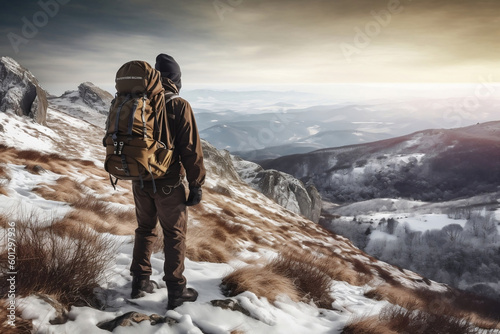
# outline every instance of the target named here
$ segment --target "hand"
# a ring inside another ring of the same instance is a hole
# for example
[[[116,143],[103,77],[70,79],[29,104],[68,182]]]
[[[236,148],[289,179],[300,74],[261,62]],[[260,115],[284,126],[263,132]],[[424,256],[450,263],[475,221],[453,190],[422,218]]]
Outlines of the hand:
[[[188,199],[185,204],[187,206],[193,206],[199,204],[202,198],[202,191],[201,187],[191,187],[190,190],[189,194]]]

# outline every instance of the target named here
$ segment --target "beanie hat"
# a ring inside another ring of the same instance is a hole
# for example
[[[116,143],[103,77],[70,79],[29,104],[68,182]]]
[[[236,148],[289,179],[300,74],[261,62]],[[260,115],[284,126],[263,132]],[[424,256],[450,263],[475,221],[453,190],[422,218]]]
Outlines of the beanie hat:
[[[157,56],[156,59],[155,69],[161,72],[162,77],[165,77],[171,80],[176,86],[179,91],[182,85],[181,80],[181,72],[180,67],[173,57],[162,53]]]

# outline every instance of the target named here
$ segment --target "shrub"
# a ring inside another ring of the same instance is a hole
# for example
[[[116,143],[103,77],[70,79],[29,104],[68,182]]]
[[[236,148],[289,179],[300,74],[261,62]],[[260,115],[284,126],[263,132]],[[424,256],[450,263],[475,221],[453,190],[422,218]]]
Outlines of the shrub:
[[[472,325],[467,319],[452,317],[445,314],[435,314],[413,309],[412,307],[405,307],[390,305],[383,308],[379,315],[378,319],[373,317],[362,319],[349,323],[342,332],[342,334],[352,334],[363,333],[367,334],[398,333],[415,333],[438,334],[473,334],[482,332]]]
[[[321,270],[321,268],[315,265],[314,256],[308,253],[296,253],[289,252],[282,253],[268,265],[271,271],[292,281],[302,299],[308,301],[312,302],[319,307],[331,309],[334,301],[331,295],[331,286],[332,280],[328,274]]]
[[[292,279],[283,276],[272,271],[269,266],[248,265],[238,269],[223,278],[221,286],[223,293],[227,296],[235,296],[246,291],[250,291],[254,293],[258,296],[267,298],[269,301],[274,302],[279,295],[286,295],[295,301],[300,300],[299,292],[297,290]]]
[[[440,322],[446,323],[451,328],[456,328],[457,333],[463,333],[460,328],[471,328],[471,324],[478,327],[492,329],[498,329],[498,325],[500,318],[500,302],[483,298],[457,290],[451,290],[444,292],[440,292],[424,289],[415,289],[406,288],[400,285],[395,287],[385,284],[378,287],[365,293],[366,297],[378,300],[386,300],[393,304],[396,304],[413,311],[418,310],[419,315],[407,314],[401,310],[397,310],[391,313],[398,314],[399,319],[405,317],[415,323],[421,317],[425,315],[426,321],[439,323]],[[464,314],[468,317],[464,321]],[[438,317],[444,317],[450,319],[442,319]],[[386,315],[385,319],[391,318]],[[455,322],[456,318],[460,321]]]
[[[290,251],[284,251],[278,255],[275,259],[263,266],[255,265],[248,265],[237,270],[223,278],[222,285],[224,291],[228,296],[233,296],[245,291],[250,291],[261,297],[265,297],[273,302],[279,294],[286,294],[293,300],[300,300],[313,303],[319,307],[331,309],[333,301],[330,289],[332,280],[328,274],[321,270],[321,267],[316,266],[312,255],[304,252],[300,253],[294,253]]]
[[[36,293],[42,293],[55,296],[59,300],[66,305],[85,305],[98,306],[98,302],[92,291],[105,276],[105,270],[113,259],[116,245],[98,233],[83,225],[75,225],[68,236],[66,229],[61,229],[59,224],[55,222],[49,224],[37,221],[35,217],[30,217],[27,221],[15,221],[16,260],[16,286],[18,296],[26,296]],[[7,272],[7,250],[3,249],[0,255],[0,266],[3,272]],[[6,277],[0,277],[0,285],[1,291],[6,291]],[[5,293],[0,297],[7,297]]]

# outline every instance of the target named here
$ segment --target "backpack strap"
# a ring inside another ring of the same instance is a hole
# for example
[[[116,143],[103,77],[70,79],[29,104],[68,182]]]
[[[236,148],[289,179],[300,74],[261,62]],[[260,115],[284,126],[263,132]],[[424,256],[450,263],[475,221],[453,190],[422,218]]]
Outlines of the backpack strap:
[[[175,114],[173,113],[173,109],[172,107],[172,112],[169,113],[169,111],[166,104],[176,98],[177,98],[181,97],[177,94],[173,93],[166,93],[165,96],[165,105],[167,114],[167,118],[170,118],[173,122],[172,121],[173,124],[171,126],[169,121],[169,128],[171,135],[172,145],[174,149],[175,147],[174,143],[175,137],[175,131],[176,127],[175,122]]]

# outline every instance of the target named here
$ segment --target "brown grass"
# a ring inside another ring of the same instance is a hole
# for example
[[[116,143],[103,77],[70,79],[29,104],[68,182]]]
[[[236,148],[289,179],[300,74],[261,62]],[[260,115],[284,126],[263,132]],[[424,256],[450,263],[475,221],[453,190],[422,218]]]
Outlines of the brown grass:
[[[36,293],[40,293],[52,295],[66,305],[89,305],[98,306],[98,301],[94,298],[93,290],[104,277],[105,270],[113,258],[115,251],[115,246],[100,234],[82,225],[75,226],[70,231],[63,229],[56,223],[46,224],[37,221],[36,217],[32,217],[25,221],[16,221],[16,272],[16,292],[18,296],[26,296]],[[3,272],[7,272],[7,250],[0,254],[0,266]],[[0,277],[0,285],[1,291],[8,291],[5,277]],[[6,298],[6,293],[0,297]]]
[[[189,226],[188,229],[186,241],[187,245],[187,257],[193,261],[219,263],[226,263],[233,259],[238,250],[237,244],[236,244],[231,236],[216,228],[208,228],[205,224],[202,226]]]
[[[8,322],[8,316],[10,315],[7,309],[7,305],[8,301],[7,299],[0,299],[0,332],[3,334],[31,334],[33,329],[32,321],[23,319],[20,314],[16,308],[15,315],[15,327],[11,326]]]
[[[480,297],[457,290],[449,290],[445,292],[438,292],[425,289],[412,289],[399,286],[392,286],[385,284],[365,293],[366,297],[378,300],[386,300],[393,304],[402,306],[412,310],[417,310],[435,316],[444,316],[452,318],[463,319],[477,327],[489,329],[500,329],[500,302]]]
[[[390,329],[384,324],[378,321],[378,317],[364,317],[366,318],[357,319],[353,320],[346,325],[340,334],[397,334],[399,333]]]
[[[331,295],[331,288],[332,280],[328,273],[322,270],[323,268],[317,265],[314,256],[308,253],[301,253],[286,251],[288,252],[282,253],[268,265],[272,271],[293,281],[294,285],[302,299],[313,303],[319,307],[324,308],[331,309],[334,301]]]
[[[223,278],[221,286],[224,294],[228,296],[235,296],[246,291],[250,291],[254,293],[258,296],[267,298],[269,301],[274,302],[279,295],[286,295],[295,301],[299,301],[301,299],[300,295],[295,286],[293,280],[276,273],[268,266],[263,266],[254,265],[250,266],[246,266],[236,270]]]
[[[394,333],[415,333],[438,334],[474,334],[480,332],[466,319],[453,317],[443,314],[430,313],[415,309],[411,307],[403,307],[392,305],[383,308],[378,317],[371,317],[351,322],[343,329],[342,334],[356,334],[360,333],[371,334]]]
[[[10,180],[10,176],[4,166],[0,164],[0,195],[4,195],[7,196],[8,194],[8,192],[6,188]]]
[[[83,195],[84,194],[84,190],[80,184],[74,180],[68,177],[62,177],[56,180],[55,184],[42,184],[32,190],[45,199],[50,200],[64,202],[71,204],[78,202]]]
[[[263,266],[259,265],[248,265],[237,270],[223,278],[222,285],[223,289],[228,296],[233,296],[245,291],[250,291],[259,296],[264,297],[271,301],[275,301],[276,297],[281,294],[286,294],[293,300],[300,300],[314,303],[319,307],[331,309],[334,300],[331,296],[331,286],[332,280],[328,273],[324,271],[324,267],[318,266],[313,256],[304,252],[300,253],[287,250],[278,255],[275,259]]]

